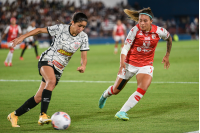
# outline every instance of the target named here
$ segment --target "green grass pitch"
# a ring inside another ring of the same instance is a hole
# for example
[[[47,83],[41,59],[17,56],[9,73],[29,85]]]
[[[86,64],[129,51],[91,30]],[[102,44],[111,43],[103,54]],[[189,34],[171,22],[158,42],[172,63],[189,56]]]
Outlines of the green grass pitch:
[[[61,111],[67,112],[71,118],[71,125],[67,130],[59,131],[53,129],[51,125],[38,126],[37,122],[39,117],[40,109],[40,104],[19,118],[18,124],[22,127],[18,128],[12,128],[10,123],[6,119],[8,114],[16,109],[20,106],[29,98],[35,94],[40,84],[41,76],[38,75],[37,61],[35,57],[34,49],[28,49],[25,53],[23,61],[19,60],[21,50],[15,50],[14,54],[12,67],[5,67],[3,63],[9,50],[0,50],[0,132],[5,133],[13,133],[17,132],[22,133],[44,133],[65,132],[74,133],[78,132],[91,133],[118,133],[116,132],[125,133],[184,133],[199,130],[199,41],[181,41],[177,42],[173,42],[170,58],[171,67],[167,70],[163,68],[162,59],[166,51],[166,42],[159,42],[155,53],[154,64],[154,74],[152,82],[146,94],[136,106],[127,112],[130,119],[129,121],[120,121],[115,119],[114,116],[120,109],[129,97],[137,88],[137,83],[128,83],[122,92],[115,96],[109,97],[103,110],[98,108],[98,101],[104,90],[114,83],[60,82],[53,91],[52,97],[47,114],[51,116],[54,112]],[[61,81],[67,81],[71,80],[80,81],[115,81],[119,67],[120,54],[113,54],[114,49],[114,45],[91,45],[88,54],[88,62],[86,70],[84,74],[75,71],[80,64],[80,51],[74,54],[69,64],[66,68],[61,78]],[[37,80],[33,82],[32,81],[14,82],[8,80]],[[130,81],[132,82],[136,81],[135,76]],[[46,49],[39,49],[40,54]],[[2,81],[2,79],[7,80],[9,81]]]

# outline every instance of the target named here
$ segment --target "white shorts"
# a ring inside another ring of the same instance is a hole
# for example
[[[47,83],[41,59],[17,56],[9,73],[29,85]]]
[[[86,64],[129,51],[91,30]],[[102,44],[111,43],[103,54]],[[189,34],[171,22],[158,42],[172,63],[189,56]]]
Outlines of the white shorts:
[[[153,72],[154,68],[153,66],[149,66],[137,67],[131,65],[127,63],[125,63],[126,65],[126,69],[123,69],[121,74],[120,74],[117,76],[123,79],[129,80],[130,79],[136,74],[136,75],[140,73],[147,74],[151,76],[152,78],[153,76]]]
[[[125,35],[121,35],[121,36],[116,35],[115,37],[114,35],[114,40],[118,42],[118,41],[123,40],[125,39]]]

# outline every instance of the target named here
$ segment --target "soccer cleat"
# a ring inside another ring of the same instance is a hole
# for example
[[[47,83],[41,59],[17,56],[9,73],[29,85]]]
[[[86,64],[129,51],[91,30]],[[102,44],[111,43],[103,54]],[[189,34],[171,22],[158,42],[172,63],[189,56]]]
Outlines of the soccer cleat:
[[[38,124],[40,125],[47,124],[51,123],[51,118],[48,116],[46,115],[48,114],[42,113],[43,114],[39,116]]]
[[[35,58],[39,60],[40,58],[40,56],[38,56]]]
[[[12,66],[12,62],[11,62],[7,64],[9,65],[8,66],[12,67],[10,66]]]
[[[20,60],[24,60],[24,58],[22,57],[20,57]]]
[[[127,117],[127,113],[123,111],[120,111],[116,113],[115,118],[120,119],[126,121],[130,120],[129,119],[129,117]]]
[[[15,115],[13,111],[12,113],[9,114],[7,118],[11,123],[12,127],[20,127],[18,124],[17,126],[18,116]]]
[[[7,68],[8,64],[5,60],[4,64]]]
[[[107,98],[104,98],[103,95],[105,92],[104,90],[104,92],[99,100],[99,107],[100,109],[104,107],[106,102]]]

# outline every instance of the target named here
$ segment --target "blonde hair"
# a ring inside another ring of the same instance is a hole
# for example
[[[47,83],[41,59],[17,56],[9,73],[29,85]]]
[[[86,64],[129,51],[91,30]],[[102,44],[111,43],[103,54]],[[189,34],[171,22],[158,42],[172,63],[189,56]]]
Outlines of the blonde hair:
[[[124,9],[124,11],[129,17],[131,19],[137,22],[138,22],[140,13],[145,13],[150,15],[150,17],[151,15],[150,19],[153,19],[151,17],[153,17],[155,16],[153,14],[150,7],[147,8],[143,8],[143,9],[138,11],[132,10]]]

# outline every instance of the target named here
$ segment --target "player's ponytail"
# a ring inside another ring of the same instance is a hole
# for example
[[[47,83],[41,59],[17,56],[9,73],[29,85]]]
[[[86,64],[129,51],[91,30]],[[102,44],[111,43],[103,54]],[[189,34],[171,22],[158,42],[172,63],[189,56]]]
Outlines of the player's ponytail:
[[[139,15],[142,14],[148,15],[150,18],[151,20],[154,16],[152,12],[150,7],[147,8],[145,8],[143,9],[138,11],[132,10],[124,9],[124,11],[129,17],[131,19],[137,22],[138,22],[139,18]]]

